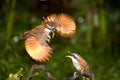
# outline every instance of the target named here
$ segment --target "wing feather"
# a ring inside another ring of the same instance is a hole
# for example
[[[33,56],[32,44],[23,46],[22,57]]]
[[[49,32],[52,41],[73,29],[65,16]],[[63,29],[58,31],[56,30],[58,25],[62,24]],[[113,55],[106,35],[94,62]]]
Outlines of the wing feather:
[[[46,40],[48,39],[48,36],[44,34],[45,25],[43,24],[41,25],[40,25],[33,29],[24,33],[23,36],[24,41],[25,39],[25,47],[27,52],[30,56],[32,58],[37,61],[43,62],[44,61],[49,60],[50,56],[51,58],[52,48],[47,44]]]
[[[63,14],[60,14],[58,18],[58,21],[59,25],[60,26],[56,27],[57,32],[62,36],[65,37],[70,37],[74,35],[76,30],[76,26],[75,23],[72,18],[67,15]]]

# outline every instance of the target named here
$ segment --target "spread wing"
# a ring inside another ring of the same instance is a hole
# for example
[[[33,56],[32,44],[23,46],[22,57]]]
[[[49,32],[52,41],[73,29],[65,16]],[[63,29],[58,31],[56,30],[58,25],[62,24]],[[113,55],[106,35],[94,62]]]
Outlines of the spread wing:
[[[50,48],[46,41],[47,37],[47,36],[44,35],[44,33],[41,28],[42,28],[41,25],[40,27],[36,27],[36,28],[32,30],[27,32],[23,35],[24,37],[25,39],[26,37],[25,42],[25,47],[27,52],[30,56],[31,57],[37,61],[43,62],[44,61],[49,60],[50,56],[51,57],[52,50],[51,46]]]
[[[58,21],[59,25],[60,26],[56,27],[57,32],[62,36],[65,37],[70,37],[74,35],[76,30],[76,26],[75,23],[72,18],[67,15],[63,14],[60,14],[58,17]]]
[[[57,33],[64,37],[70,37],[74,35],[76,31],[76,26],[74,20],[72,18],[65,14],[61,14],[57,15],[55,14],[51,14],[53,15],[47,16],[48,17],[44,19],[44,23],[45,22],[50,24],[51,23],[53,28],[54,25],[55,30],[56,28]]]

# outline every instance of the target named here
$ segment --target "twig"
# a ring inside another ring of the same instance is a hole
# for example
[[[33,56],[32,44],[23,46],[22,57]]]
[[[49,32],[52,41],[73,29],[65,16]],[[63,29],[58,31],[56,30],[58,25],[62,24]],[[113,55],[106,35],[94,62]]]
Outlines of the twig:
[[[29,73],[29,79],[27,80],[32,80],[32,76],[35,72],[36,71],[38,70],[43,71],[45,72],[50,80],[56,80],[56,78],[52,76],[52,75],[44,65],[33,65],[30,70]]]

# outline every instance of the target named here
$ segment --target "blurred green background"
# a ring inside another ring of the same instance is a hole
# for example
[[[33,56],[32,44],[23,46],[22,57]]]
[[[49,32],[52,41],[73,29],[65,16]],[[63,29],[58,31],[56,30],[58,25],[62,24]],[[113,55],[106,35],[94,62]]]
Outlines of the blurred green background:
[[[33,64],[44,64],[57,79],[57,80],[61,80],[67,76],[71,76],[76,69],[74,67],[71,60],[69,58],[64,57],[69,54],[67,52],[69,49],[71,52],[75,52],[81,55],[87,61],[90,66],[91,70],[94,72],[96,80],[119,80],[120,76],[120,22],[120,1],[118,0],[0,0],[0,80],[4,80],[7,78],[10,73],[15,73],[21,68],[23,68],[23,78],[21,79],[25,80],[28,76],[28,73],[30,69]],[[53,13],[65,13],[69,15],[75,20],[77,28],[75,37],[69,38],[64,38],[60,36],[57,34],[55,34],[55,38],[51,40],[51,42],[49,45],[53,48],[53,52],[52,57],[49,61],[43,63],[37,62],[30,58],[28,54],[26,52],[24,46],[24,42],[21,38],[22,34],[26,31],[31,29],[38,25],[43,21],[42,17],[52,14]],[[34,76],[34,80],[49,80],[46,76],[44,72],[40,72],[39,75]]]

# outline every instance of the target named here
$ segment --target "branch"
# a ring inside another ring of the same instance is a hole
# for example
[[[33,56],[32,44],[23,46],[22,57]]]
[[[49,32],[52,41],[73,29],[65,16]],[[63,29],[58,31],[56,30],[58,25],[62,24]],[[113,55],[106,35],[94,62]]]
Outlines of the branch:
[[[74,72],[74,75],[70,77],[65,78],[64,80],[75,80],[77,77],[82,76],[82,80],[86,80],[86,77],[90,78],[90,80],[95,80],[94,73],[91,71],[86,71],[80,72],[82,71],[78,71]]]
[[[77,77],[82,76],[82,80],[86,80],[87,77],[91,79],[89,80],[95,80],[94,73],[91,71],[86,71],[80,72],[82,71],[77,71],[75,72],[74,72],[73,76],[65,78],[64,80],[75,80]],[[44,65],[33,65],[30,70],[29,73],[29,79],[27,80],[32,80],[32,76],[35,72],[36,71],[38,70],[43,71],[45,72],[50,80],[56,80],[56,78],[52,76],[52,75]]]
[[[43,71],[45,72],[50,80],[56,80],[56,78],[52,76],[52,75],[44,65],[33,65],[30,70],[29,73],[29,79],[27,80],[32,80],[32,76],[35,72],[36,71],[38,70]]]

